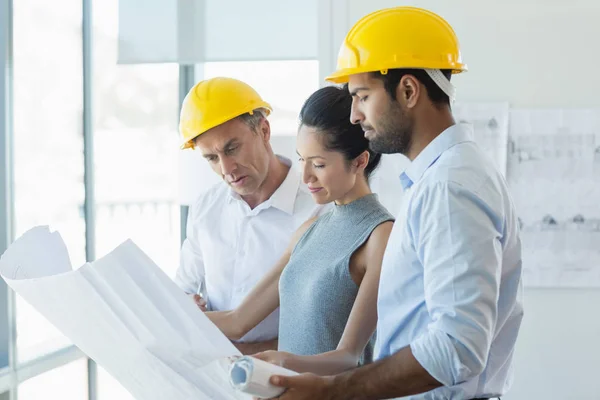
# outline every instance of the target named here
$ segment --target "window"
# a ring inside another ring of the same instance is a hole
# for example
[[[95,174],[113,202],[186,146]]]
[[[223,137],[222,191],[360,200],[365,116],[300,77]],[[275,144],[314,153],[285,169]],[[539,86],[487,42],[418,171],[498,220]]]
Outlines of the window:
[[[98,376],[97,380],[98,384],[98,391],[97,398],[100,400],[135,400],[135,398],[107,372],[102,368],[98,365]]]
[[[85,224],[83,216],[84,189],[83,180],[84,170],[82,120],[83,99],[82,70],[82,0],[62,0],[50,2],[43,0],[20,0],[14,2],[14,157],[15,234],[19,236],[35,225],[48,225],[60,231],[68,247],[74,265],[79,266],[85,262]],[[16,305],[17,325],[17,352],[19,361],[23,362],[68,345],[69,341],[44,318],[18,296]]]
[[[88,398],[87,359],[80,359],[27,380],[19,385],[18,390],[18,400],[62,399],[60,400],[84,400]]]
[[[180,242],[180,218],[177,175],[179,146],[178,126],[179,100],[179,68],[177,64],[133,65],[117,65],[118,39],[118,0],[93,0],[93,119],[95,170],[96,254],[98,258],[108,253],[129,237],[160,266],[172,278],[178,266]],[[99,366],[98,371],[98,398],[102,400],[125,400],[133,397],[115,380]]]
[[[118,0],[94,0],[94,29],[93,98],[96,216],[96,256],[99,257],[109,252],[129,237],[148,254],[168,275],[173,276],[177,267],[180,241],[180,223],[177,187],[177,155],[179,151],[178,122],[178,103],[179,95],[178,64],[138,65],[117,65],[118,35]]]

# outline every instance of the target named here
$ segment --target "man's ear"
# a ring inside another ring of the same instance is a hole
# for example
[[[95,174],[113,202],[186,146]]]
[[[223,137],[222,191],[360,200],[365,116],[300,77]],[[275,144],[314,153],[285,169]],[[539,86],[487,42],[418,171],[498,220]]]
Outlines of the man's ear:
[[[271,132],[270,128],[270,124],[267,118],[262,118],[261,122],[258,128],[259,132],[263,137],[264,140],[268,142],[270,139]]]
[[[408,108],[413,108],[417,103],[421,94],[421,86],[419,82],[413,75],[407,74],[402,77],[400,81],[396,90],[396,98],[404,104]]]

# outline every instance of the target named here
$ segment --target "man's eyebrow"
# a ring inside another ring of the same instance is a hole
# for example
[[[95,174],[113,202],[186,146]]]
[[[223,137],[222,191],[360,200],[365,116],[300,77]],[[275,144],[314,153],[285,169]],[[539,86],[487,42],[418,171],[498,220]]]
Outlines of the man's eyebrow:
[[[236,144],[237,144],[238,140],[235,138],[234,138],[225,143],[225,146],[224,144],[223,149],[226,149]]]
[[[239,139],[234,138],[225,143],[225,144],[222,149],[223,150],[219,149],[216,151],[221,152],[237,144],[238,140]],[[213,153],[206,153],[208,154],[203,154],[203,157],[206,158],[213,157],[217,155]]]

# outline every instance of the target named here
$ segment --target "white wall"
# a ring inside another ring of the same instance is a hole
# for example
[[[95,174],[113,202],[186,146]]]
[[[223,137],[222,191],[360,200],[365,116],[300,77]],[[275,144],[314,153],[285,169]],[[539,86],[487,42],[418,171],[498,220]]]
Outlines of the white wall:
[[[464,59],[471,70],[466,75],[457,77],[456,81],[459,85],[458,101],[478,100],[509,101],[513,107],[575,107],[598,106],[596,92],[600,86],[600,75],[592,71],[600,59],[593,43],[600,33],[600,3],[596,0],[574,0],[569,3],[557,0],[455,0],[451,1],[439,0],[406,1],[382,0],[348,0],[348,18],[352,24],[365,14],[381,8],[403,5],[413,5],[428,8],[440,14],[453,25],[461,42]],[[575,78],[583,78],[586,85],[576,82]]]
[[[458,101],[509,101],[513,107],[599,107],[600,77],[596,67],[600,64],[600,54],[595,43],[600,36],[600,2],[596,0],[574,0],[567,6],[567,2],[555,0],[506,0],[502,1],[480,0],[431,0],[427,1],[347,0],[347,10],[341,10],[348,18],[348,27],[364,15],[381,8],[403,5],[414,5],[428,8],[446,18],[456,30],[462,45],[464,59],[471,70],[455,80],[458,87]],[[571,399],[600,400],[600,290],[525,289],[525,316],[515,355],[515,380],[512,390],[502,399],[511,400],[545,399],[560,400]]]

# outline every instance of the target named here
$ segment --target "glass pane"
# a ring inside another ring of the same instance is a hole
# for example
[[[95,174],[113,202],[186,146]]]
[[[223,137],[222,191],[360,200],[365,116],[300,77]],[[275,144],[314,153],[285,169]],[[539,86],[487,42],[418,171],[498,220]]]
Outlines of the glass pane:
[[[98,400],[135,400],[135,398],[115,379],[107,372],[102,368],[98,365],[98,376],[97,380],[98,388]]]
[[[93,100],[96,197],[96,248],[98,257],[108,253],[129,237],[158,264],[169,276],[173,277],[178,265],[180,241],[180,217],[177,187],[177,176],[179,144],[178,131],[179,97],[178,64],[142,65],[117,65],[118,37],[118,0],[94,0],[93,42]]]
[[[298,124],[298,115],[304,101],[315,91],[319,88],[318,60],[293,60],[291,61],[262,61],[240,62],[212,62],[204,64],[204,79],[220,76],[237,78],[251,85],[273,108],[273,114],[269,117],[273,135],[296,135]]]
[[[85,224],[82,212],[84,197],[83,175],[84,171],[82,123],[82,41],[81,34],[82,0],[61,0],[49,2],[45,0],[20,0],[14,2],[14,90],[15,228],[17,237],[35,225],[49,225],[54,229],[59,230],[69,249],[73,263],[78,266],[85,262]],[[19,361],[24,361],[67,345],[68,341],[56,329],[19,297],[17,297],[17,340]]]
[[[32,400],[49,399],[72,400],[88,400],[87,359],[83,358],[52,370],[27,380],[19,385],[18,390],[18,396],[19,400]]]
[[[170,277],[174,276],[178,264],[180,241],[179,219],[180,215],[177,197],[177,155],[179,151],[178,124],[179,97],[178,88],[178,68],[177,64],[159,65],[117,65],[118,37],[118,0],[93,0],[93,100],[96,201],[96,250],[98,258],[109,252],[129,237],[158,264]],[[133,400],[132,396],[114,379],[99,366],[98,371],[98,398],[102,400]]]

